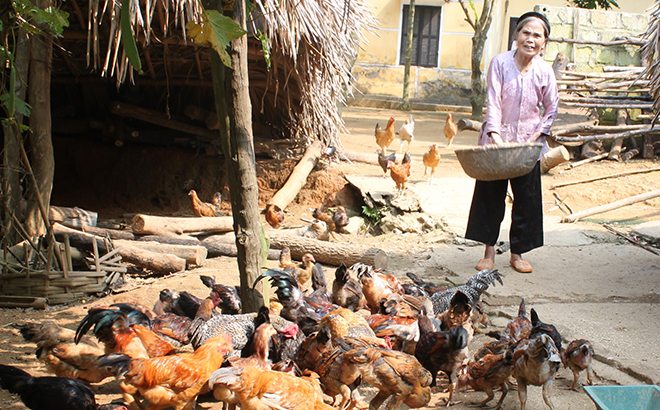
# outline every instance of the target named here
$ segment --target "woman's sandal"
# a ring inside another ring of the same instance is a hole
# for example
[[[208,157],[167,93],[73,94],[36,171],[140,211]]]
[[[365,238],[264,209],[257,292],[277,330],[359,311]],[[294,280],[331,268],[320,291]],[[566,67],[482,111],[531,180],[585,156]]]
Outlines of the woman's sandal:
[[[520,273],[530,273],[534,270],[533,269],[530,263],[526,261],[522,260],[518,260],[511,262],[511,267],[512,265],[513,269]]]
[[[479,261],[475,267],[476,269],[480,271],[486,269],[493,269],[494,267],[494,260],[486,258],[484,258]]]

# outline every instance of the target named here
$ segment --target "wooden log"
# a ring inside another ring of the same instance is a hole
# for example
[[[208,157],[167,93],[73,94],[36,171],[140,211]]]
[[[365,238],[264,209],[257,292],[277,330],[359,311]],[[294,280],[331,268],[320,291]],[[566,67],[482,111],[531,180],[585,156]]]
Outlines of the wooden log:
[[[209,256],[214,257],[222,256],[233,257],[238,257],[237,248],[235,244],[225,242],[223,238],[216,236],[210,236],[201,241],[202,245],[208,249]],[[280,250],[268,249],[267,259],[272,260],[279,260]]]
[[[175,255],[185,260],[188,266],[191,265],[202,266],[206,259],[208,252],[206,248],[200,245],[167,244],[151,241],[131,241],[118,239],[113,241],[116,246],[120,246],[124,248],[130,247],[134,247],[148,251],[158,253]]]
[[[561,145],[550,150],[542,156],[541,161],[541,173],[547,173],[551,169],[571,159],[568,150],[563,146]]]
[[[133,264],[147,269],[160,274],[167,274],[184,271],[186,268],[186,260],[177,256],[144,250],[137,247],[122,247],[119,252],[123,260]]]
[[[651,172],[660,171],[660,168],[651,168],[653,169],[638,170],[630,171],[619,173],[602,176],[586,179],[555,184],[550,186],[550,189],[553,189],[566,186],[585,183],[592,182],[605,179],[614,178],[622,176],[627,176],[636,174],[647,173]]]
[[[556,136],[555,139],[559,142],[584,142],[596,140],[611,140],[619,138],[623,138],[640,135],[646,133],[660,133],[660,126],[655,126],[653,127],[646,127],[642,129],[631,130],[623,132],[610,134],[610,133],[593,135],[573,137],[560,136]]]
[[[612,143],[610,151],[607,159],[613,160],[620,161],[620,156],[623,142],[623,138],[616,138]],[[616,119],[617,125],[626,125],[628,118],[628,110],[624,109],[617,110],[617,115]]]
[[[352,151],[348,151],[344,150],[343,155],[349,160],[355,162],[359,162],[371,164],[378,165],[378,156],[375,152],[371,154],[359,152]]]
[[[589,216],[614,210],[625,206],[655,198],[660,196],[660,190],[655,190],[646,193],[633,196],[628,198],[592,208],[568,215],[562,218],[561,222],[575,222],[580,219]]]
[[[233,231],[233,217],[164,217],[140,214],[138,214],[133,217],[131,225],[134,233],[139,234],[150,234],[164,236],[177,237],[185,233],[204,232],[228,232]]]
[[[268,230],[267,232],[272,248],[281,249],[287,246],[291,251],[292,258],[299,259],[306,253],[311,253],[318,262],[331,265],[338,266],[343,262],[348,266],[358,262],[375,266],[376,268],[383,269],[387,267],[387,254],[379,248],[350,244],[328,242],[304,237],[285,234],[274,230]]]
[[[562,42],[575,44],[588,45],[612,46],[621,45],[631,45],[642,46],[646,43],[644,40],[638,37],[633,37],[623,36],[611,41],[586,40],[567,38],[562,37],[554,38],[548,38],[548,42]]]
[[[72,227],[91,226],[96,226],[98,218],[98,213],[92,211],[88,211],[77,207],[72,208],[67,207],[49,206],[49,217],[51,222],[58,222],[66,226]]]
[[[592,108],[596,108],[629,109],[652,109],[654,103],[632,102],[626,103],[620,102],[616,103],[612,102],[606,102],[584,103],[577,103],[565,102],[560,100],[560,104],[569,107]]]
[[[8,296],[2,295],[0,298],[0,308],[23,308],[46,309],[46,299],[42,297],[22,296]]]
[[[92,234],[100,237],[113,239],[136,240],[136,237],[132,231],[104,228],[94,227],[88,226],[84,226],[80,229],[84,232]]]
[[[552,130],[551,134],[553,138],[559,136],[563,136],[573,134],[581,134],[590,133],[595,134],[613,132],[620,132],[633,130],[648,129],[650,125],[646,124],[638,124],[636,125],[615,125],[611,126],[593,125],[582,125],[572,126],[568,128],[558,129]]]
[[[125,261],[161,274],[166,274],[185,270],[186,264],[185,260],[173,255],[166,255],[147,251],[137,248],[126,249],[126,248],[116,248],[117,253]],[[93,251],[93,244],[95,238],[98,246],[99,252],[107,253],[108,250],[103,239],[92,234],[81,232],[56,223],[52,226],[56,238],[63,239],[64,235],[68,235],[72,245],[89,251]]]
[[[308,176],[316,165],[321,154],[321,143],[317,141],[308,147],[303,156],[293,170],[283,187],[274,194],[269,203],[277,206],[283,211],[298,194],[301,188],[306,184]]]
[[[459,131],[467,130],[479,132],[481,129],[482,123],[480,122],[469,119],[460,119],[457,124],[457,127]]]

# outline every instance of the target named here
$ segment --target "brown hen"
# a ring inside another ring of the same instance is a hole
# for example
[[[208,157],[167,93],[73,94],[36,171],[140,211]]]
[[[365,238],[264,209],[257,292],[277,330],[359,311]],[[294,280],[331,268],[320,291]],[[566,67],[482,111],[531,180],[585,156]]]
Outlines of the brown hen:
[[[451,147],[453,141],[458,131],[458,126],[454,123],[453,118],[451,113],[448,113],[446,123],[444,129],[444,134],[445,136],[448,140],[447,148]]]
[[[215,207],[213,204],[201,201],[197,194],[195,190],[190,190],[188,194],[191,198],[192,204],[192,209],[195,216],[200,217],[211,217],[215,216]]]
[[[285,217],[283,210],[278,206],[269,202],[265,210],[265,218],[268,224],[272,227],[276,229],[280,228],[283,221]]]
[[[375,129],[375,139],[377,144],[381,149],[384,155],[387,155],[387,149],[391,144],[394,140],[396,134],[394,128],[395,121],[395,117],[391,117],[388,121],[385,129],[381,128],[377,122]]]
[[[587,381],[589,385],[593,385],[593,378],[592,361],[594,354],[593,346],[588,340],[580,339],[569,343],[566,349],[562,352],[561,356],[563,365],[572,371],[574,378],[573,382],[570,388],[572,390],[578,391],[577,384],[580,372],[586,369],[587,371]]]
[[[494,389],[500,387],[502,394],[499,400],[495,406],[490,408],[494,410],[501,408],[502,403],[508,392],[508,387],[507,382],[513,373],[513,355],[508,349],[505,353],[496,355],[489,354],[468,365],[468,373],[460,377],[459,382],[459,387],[469,384],[474,390],[486,392],[487,398],[482,402],[476,405],[476,407],[484,407],[488,402],[494,398]]]
[[[181,353],[176,355],[146,359],[133,359],[123,354],[113,354],[105,356],[100,362],[100,366],[107,366],[113,370],[118,378],[125,378],[121,384],[125,400],[130,400],[129,396],[134,397],[133,408],[137,405],[140,396],[148,401],[147,410],[160,410],[171,406],[176,410],[194,410],[197,396],[209,390],[207,383],[212,373],[221,366],[225,354],[231,350],[232,343],[229,335],[222,335],[208,340],[193,353]]]
[[[440,161],[440,147],[436,144],[432,144],[427,152],[423,156],[423,162],[425,167],[423,176],[426,176],[428,168],[430,168],[430,178],[429,185],[432,185],[435,171]]]

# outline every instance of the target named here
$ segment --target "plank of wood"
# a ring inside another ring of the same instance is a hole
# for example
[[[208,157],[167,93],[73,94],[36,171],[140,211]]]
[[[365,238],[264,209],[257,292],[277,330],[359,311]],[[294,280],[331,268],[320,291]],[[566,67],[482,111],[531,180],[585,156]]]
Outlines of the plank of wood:
[[[656,190],[637,195],[607,204],[599,206],[575,213],[565,216],[560,222],[575,222],[582,218],[589,216],[614,210],[625,206],[655,198],[660,196],[660,190]]]

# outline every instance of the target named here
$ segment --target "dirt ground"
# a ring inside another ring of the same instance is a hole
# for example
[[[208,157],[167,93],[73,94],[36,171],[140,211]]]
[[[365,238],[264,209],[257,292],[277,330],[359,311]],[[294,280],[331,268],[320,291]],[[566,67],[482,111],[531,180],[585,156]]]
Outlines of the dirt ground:
[[[572,310],[572,322],[599,316],[606,302],[608,307],[617,303],[606,283],[621,294],[629,284],[620,278],[623,264],[643,260],[640,270],[652,265],[651,272],[646,272],[643,281],[634,285],[644,288],[639,294],[649,291],[659,295],[657,277],[648,276],[659,269],[655,257],[604,232],[601,222],[612,223],[626,233],[638,223],[660,219],[660,199],[656,198],[613,211],[593,216],[576,224],[576,228],[590,232],[591,244],[562,247],[550,245],[532,253],[535,274],[514,276],[506,265],[507,255],[499,256],[497,262],[507,274],[504,286],[496,288],[485,297],[492,327],[503,326],[514,312],[521,297],[525,297],[529,304],[546,305],[545,315],[549,320],[570,315],[556,306],[577,301],[581,308]],[[199,296],[205,295],[206,289],[198,278],[200,274],[215,276],[220,283],[238,284],[237,266],[233,258],[220,257],[207,260],[203,266],[164,278],[129,278],[121,292],[101,299],[91,297],[79,303],[49,307],[44,311],[29,309],[0,309],[0,333],[5,341],[0,347],[0,363],[16,365],[36,375],[45,375],[42,365],[34,359],[34,345],[23,342],[13,325],[24,321],[52,319],[64,326],[75,328],[91,304],[127,301],[138,301],[148,306],[153,305],[161,289],[168,288],[189,291]],[[404,278],[407,271],[412,271],[432,280],[469,276],[475,272],[472,267],[480,256],[481,249],[461,240],[461,229],[448,229],[421,234],[371,236],[367,233],[344,239],[347,243],[375,244],[390,255],[388,272]],[[344,174],[381,175],[381,169],[373,164],[332,164],[330,170],[316,172],[295,203],[289,207],[285,226],[300,226],[299,217],[311,217],[310,207],[347,201],[353,206],[359,205],[341,179]],[[559,188],[555,191],[575,212],[660,188],[660,171]],[[628,163],[605,161],[567,170],[562,165],[543,176],[545,214],[549,218],[557,218],[564,214],[556,206],[550,185],[633,170],[655,168],[658,163],[648,160],[632,160]],[[409,114],[398,111],[348,108],[342,112],[350,134],[341,137],[345,149],[375,154],[376,146],[373,140],[373,129],[376,122],[383,124],[393,115],[399,124]],[[424,187],[422,156],[431,143],[446,144],[442,130],[446,113],[415,112],[416,129],[411,151],[413,158],[411,184]],[[467,186],[472,180],[466,177],[457,161],[453,150],[476,144],[476,132],[460,132],[452,147],[443,151],[434,187],[427,188],[431,195],[442,190],[444,179],[464,181]],[[564,391],[571,381],[570,371],[561,369],[553,391],[556,408],[592,409],[593,405],[584,392]],[[595,364],[598,384],[641,384],[640,380],[631,378],[603,362]],[[581,291],[571,280],[600,261],[607,260],[620,251],[621,265],[605,262],[597,266],[598,278],[593,279],[601,285]],[[607,342],[625,335],[608,333],[589,337],[598,338],[598,346],[607,346],[609,350],[603,355],[630,358],[628,345]],[[117,382],[106,381],[94,386],[100,404],[119,399]],[[469,210],[462,204],[444,224],[450,227],[462,227]],[[454,409],[467,409],[466,405],[479,402],[485,397],[483,393],[461,392],[456,398],[465,401]],[[23,405],[4,391],[0,391],[0,409],[25,409]],[[648,308],[647,317],[657,320],[658,298],[634,300]],[[530,388],[528,406],[533,409],[545,408],[538,388]],[[516,393],[512,391],[504,402],[504,409],[520,408]],[[562,272],[553,278],[542,270],[547,266],[561,266]],[[222,409],[220,404],[201,400],[198,409]],[[570,330],[570,337],[583,335],[579,330],[563,323],[560,329]],[[660,356],[648,356],[646,365],[654,368],[660,362]],[[434,408],[446,394],[437,391],[429,406]],[[634,340],[641,348],[655,341],[652,334],[645,340]],[[277,189],[271,180],[260,180],[260,188]],[[620,310],[622,333],[628,325],[625,310]],[[487,338],[477,334],[470,348],[476,348]],[[436,200],[451,205],[454,198],[438,194]],[[113,216],[139,211],[133,208],[113,211]],[[582,251],[582,261],[569,258],[568,253]],[[326,267],[328,281],[333,279],[334,268]],[[566,280],[557,292],[552,287],[560,280]],[[456,122],[467,114],[455,113]],[[581,329],[594,327],[592,321]],[[398,148],[398,139],[390,148]],[[368,395],[374,392],[370,389],[364,389]],[[272,260],[267,266],[276,266]],[[261,164],[260,170],[269,166]]]

